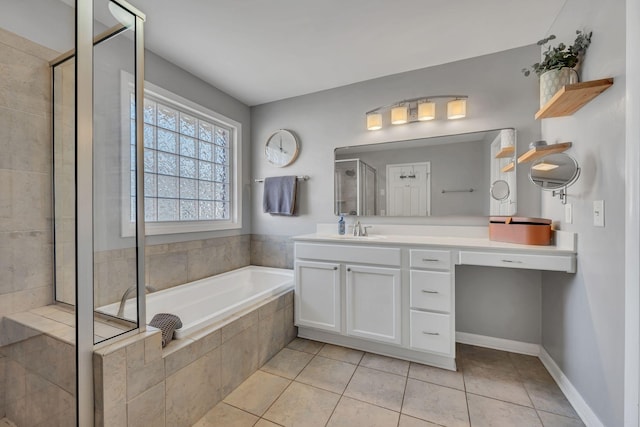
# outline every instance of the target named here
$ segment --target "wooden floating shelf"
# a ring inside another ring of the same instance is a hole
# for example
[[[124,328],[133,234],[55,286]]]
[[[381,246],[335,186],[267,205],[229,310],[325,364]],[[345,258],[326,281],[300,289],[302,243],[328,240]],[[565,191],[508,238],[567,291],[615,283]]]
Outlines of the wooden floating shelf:
[[[514,170],[515,166],[515,162],[511,162],[505,166],[500,170],[503,172],[510,172]]]
[[[512,157],[516,148],[513,146],[502,147],[501,149],[495,156],[496,159],[501,158],[505,158]]]
[[[607,89],[613,84],[613,78],[602,79],[566,85],[561,88],[535,115],[535,119],[551,118],[571,115]]]
[[[518,159],[518,163],[521,163],[533,161],[550,154],[560,153],[565,151],[572,146],[572,142],[565,142],[556,144],[540,146],[532,149],[521,155]]]

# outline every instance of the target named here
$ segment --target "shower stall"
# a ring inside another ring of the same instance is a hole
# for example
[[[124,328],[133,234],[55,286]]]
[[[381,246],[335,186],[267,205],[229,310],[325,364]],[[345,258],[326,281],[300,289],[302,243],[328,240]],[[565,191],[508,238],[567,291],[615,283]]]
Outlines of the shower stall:
[[[33,252],[47,251],[45,255],[30,263],[28,251],[15,238],[10,244],[24,252],[23,262],[38,279],[42,294],[34,292],[37,284],[26,284],[23,289],[9,282],[21,304],[9,307],[0,304],[3,334],[0,338],[0,425],[5,418],[19,426],[77,425],[92,426],[94,422],[93,352],[114,337],[145,331],[145,307],[144,294],[144,218],[142,202],[143,184],[144,157],[143,101],[144,65],[143,28],[144,14],[123,0],[40,1],[37,16],[26,2],[8,0],[9,18],[0,18],[0,40],[3,57],[15,62],[8,67],[15,99],[31,100],[29,105],[15,107],[18,120],[43,116],[46,124],[42,146],[53,148],[42,157],[40,171],[28,171],[42,180],[42,202],[28,193],[13,196],[11,203],[26,209],[16,213],[16,220],[34,210],[47,220],[33,226],[24,239],[42,234],[49,238],[45,245],[23,244]],[[99,313],[94,308],[119,299],[126,291],[138,301],[135,315],[126,319]],[[10,135],[16,157],[41,154],[36,150],[25,153],[18,141],[28,140],[29,129],[25,128],[24,135]],[[15,173],[14,181],[27,175]],[[6,279],[1,279],[0,290],[4,288]],[[0,249],[7,243],[0,241]]]
[[[335,210],[336,215],[342,214],[351,215],[367,216],[376,214],[377,205],[376,201],[377,187],[377,173],[376,169],[358,158],[352,159],[335,160],[334,174]]]

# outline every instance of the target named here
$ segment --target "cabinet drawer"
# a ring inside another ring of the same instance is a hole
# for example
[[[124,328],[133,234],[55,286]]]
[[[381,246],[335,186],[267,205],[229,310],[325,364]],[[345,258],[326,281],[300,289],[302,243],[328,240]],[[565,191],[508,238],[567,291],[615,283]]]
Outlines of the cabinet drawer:
[[[349,262],[373,264],[392,266],[400,266],[400,249],[387,247],[353,246],[338,244],[333,245],[329,244],[303,243],[295,243],[295,257],[308,259],[327,260],[342,262]]]
[[[441,269],[449,270],[451,265],[451,255],[450,251],[436,250],[422,250],[414,249],[410,251],[410,267],[415,268]]]
[[[429,313],[412,310],[410,312],[410,346],[415,349],[435,352],[447,354],[451,354],[452,334],[450,324],[450,315],[433,313]]]
[[[572,273],[576,272],[575,261],[575,257],[570,255],[541,255],[482,252],[460,251],[460,263],[470,265],[493,266],[502,267],[558,271],[564,271]]]
[[[451,273],[444,272],[410,270],[410,304],[411,308],[449,312],[451,311]]]

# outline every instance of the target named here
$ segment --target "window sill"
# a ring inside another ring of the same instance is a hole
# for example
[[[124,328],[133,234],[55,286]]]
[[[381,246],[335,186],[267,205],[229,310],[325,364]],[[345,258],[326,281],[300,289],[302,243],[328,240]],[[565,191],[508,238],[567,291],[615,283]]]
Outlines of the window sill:
[[[168,222],[146,223],[145,226],[145,236],[154,236],[200,232],[219,231],[241,229],[243,225],[239,222],[225,221],[194,221],[193,223],[177,222]],[[123,234],[123,237],[132,237],[136,234],[133,223],[130,228]]]

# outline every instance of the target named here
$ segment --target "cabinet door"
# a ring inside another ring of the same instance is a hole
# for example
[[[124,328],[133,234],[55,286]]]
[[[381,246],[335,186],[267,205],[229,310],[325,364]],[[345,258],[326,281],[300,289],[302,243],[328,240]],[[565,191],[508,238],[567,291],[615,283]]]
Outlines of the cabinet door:
[[[389,343],[401,344],[401,289],[400,285],[401,277],[399,269],[347,265],[346,282],[346,312],[347,334]]]
[[[296,325],[305,326],[331,331],[341,332],[340,275],[339,264],[333,263],[302,261],[295,261],[295,317]]]

